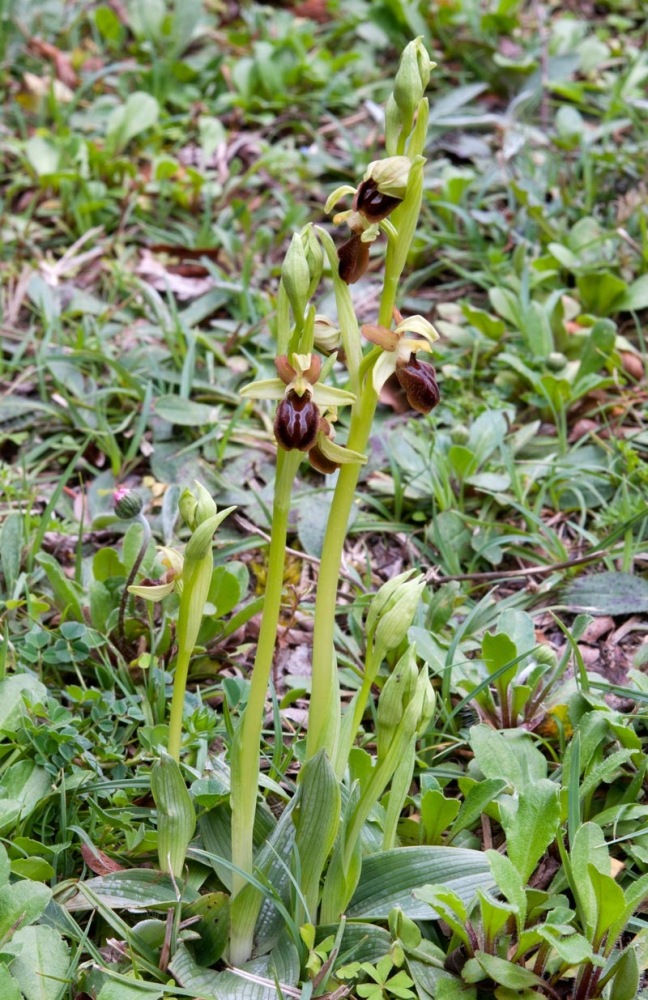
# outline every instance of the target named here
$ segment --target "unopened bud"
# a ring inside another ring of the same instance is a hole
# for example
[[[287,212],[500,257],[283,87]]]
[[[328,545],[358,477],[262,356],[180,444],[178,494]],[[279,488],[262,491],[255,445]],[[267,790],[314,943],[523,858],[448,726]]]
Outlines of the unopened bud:
[[[401,115],[402,127],[409,133],[416,111],[428,85],[431,70],[435,64],[430,59],[420,36],[407,45],[403,53],[395,79],[393,95]]]
[[[415,693],[418,680],[418,674],[414,649],[410,647],[400,659],[393,671],[387,679],[379,696],[376,719],[376,733],[378,757],[383,758],[387,751],[397,729],[402,720],[405,709]]]
[[[281,273],[282,281],[288,297],[294,316],[302,321],[308,300],[311,277],[309,266],[303,244],[301,234],[294,234],[282,266]]]
[[[408,156],[390,156],[385,158],[371,162],[366,170],[363,183],[372,181],[380,194],[391,197],[399,201],[405,198],[412,162]]]
[[[178,504],[180,514],[186,525],[193,530],[196,524],[195,517],[198,504],[198,500],[189,488],[185,488],[181,493]]]
[[[211,495],[203,485],[199,482],[195,481],[197,504],[194,516],[194,521],[196,527],[215,515],[217,511],[217,506]]]
[[[139,514],[143,507],[143,500],[138,494],[120,485],[113,493],[113,502],[115,513],[120,519],[127,520],[131,519]]]
[[[392,607],[398,596],[398,591],[402,584],[409,580],[412,576],[415,570],[411,569],[403,572],[382,584],[372,600],[367,615],[365,628],[368,636],[371,636],[376,626],[378,619],[388,608]]]
[[[397,648],[406,636],[416,613],[425,583],[420,576],[403,584],[398,590],[396,600],[380,617],[375,632],[375,645],[386,652]]]
[[[314,328],[314,344],[317,349],[327,354],[329,354],[336,350],[341,346],[342,340],[341,332],[337,326],[327,317],[318,313],[315,317]]]
[[[548,370],[555,373],[562,371],[566,366],[568,362],[566,356],[560,352],[552,352],[545,358],[545,364]]]
[[[302,241],[310,276],[308,299],[314,293],[320,281],[322,275],[324,258],[322,248],[312,226],[308,225],[302,233]]]
[[[417,728],[417,733],[421,735],[425,733],[433,717],[436,703],[436,694],[433,686],[430,681],[425,668],[423,668],[420,673],[417,685],[417,692],[416,696],[420,702],[419,718]]]
[[[407,949],[412,950],[416,948],[420,945],[422,939],[422,935],[418,926],[411,918],[407,917],[399,907],[396,907],[390,911],[388,918],[388,923],[392,938],[400,940],[404,944]]]

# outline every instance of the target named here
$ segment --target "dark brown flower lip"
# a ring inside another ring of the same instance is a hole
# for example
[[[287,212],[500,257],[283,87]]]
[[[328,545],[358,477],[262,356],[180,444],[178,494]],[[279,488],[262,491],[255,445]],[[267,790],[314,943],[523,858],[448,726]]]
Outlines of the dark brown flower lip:
[[[400,204],[402,199],[381,193],[377,184],[373,179],[362,180],[358,187],[353,202],[353,209],[361,214],[371,223],[378,223],[384,219]]]
[[[362,277],[368,268],[369,260],[369,246],[368,242],[363,242],[359,234],[355,234],[338,248],[337,254],[339,261],[338,273],[341,279],[347,284],[354,284]]]
[[[400,384],[405,391],[408,403],[412,409],[423,414],[427,414],[438,405],[440,398],[440,393],[436,378],[436,373],[434,368],[430,363],[417,361],[416,355],[412,353],[408,361],[402,361],[397,364],[396,371],[396,376]]]
[[[309,394],[305,393],[301,396],[293,390],[289,390],[285,398],[278,403],[274,424],[274,432],[279,445],[286,450],[294,450],[309,451],[315,443],[320,420],[320,414],[317,406],[311,399]]]

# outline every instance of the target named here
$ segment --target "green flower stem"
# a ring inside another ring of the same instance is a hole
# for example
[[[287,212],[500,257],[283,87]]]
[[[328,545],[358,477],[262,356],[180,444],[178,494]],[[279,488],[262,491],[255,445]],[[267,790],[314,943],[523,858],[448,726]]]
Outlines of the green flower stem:
[[[346,765],[343,752],[338,754],[338,737],[340,729],[340,709],[334,643],[334,627],[340,564],[350,515],[360,473],[360,465],[341,466],[330,512],[325,535],[316,596],[313,647],[312,681],[307,742],[307,759],[313,757],[320,749],[325,748],[338,771]],[[412,168],[413,178],[406,199],[393,215],[399,236],[388,238],[384,281],[378,316],[379,325],[390,327],[400,279],[414,234],[422,199],[422,161]],[[353,409],[347,447],[363,453],[368,443],[378,399],[369,373],[362,386],[359,397]]]
[[[149,523],[141,512],[134,519],[142,526],[143,536],[139,551],[134,561],[122,592],[119,609],[117,634],[120,642],[124,641],[125,635],[124,631],[126,610],[129,593],[129,588],[134,582],[147,550],[151,537],[151,531]]]
[[[237,733],[235,779],[233,774],[231,798],[232,814],[232,863],[244,872],[251,873],[253,869],[253,829],[258,789],[260,746],[266,700],[273,659],[282,598],[286,540],[292,485],[302,457],[301,452],[278,449],[271,536],[264,608],[247,704]],[[233,897],[239,892],[247,882],[243,875],[233,871],[232,880]]]
[[[347,532],[347,526],[353,503],[360,471],[358,463],[341,466],[329,516],[322,552],[316,597],[313,648],[312,682],[307,743],[307,759],[313,757],[320,749],[325,748],[331,760],[335,759],[340,718],[337,672],[334,650],[334,628],[340,565]],[[368,442],[378,398],[371,381],[367,379],[353,416],[348,441],[348,448],[364,452]]]
[[[183,724],[184,701],[190,662],[207,598],[213,570],[213,559],[211,544],[205,556],[193,565],[186,558],[183,576],[183,587],[179,611],[177,633],[178,650],[173,685],[173,691],[169,721],[168,753],[174,759],[179,762]]]

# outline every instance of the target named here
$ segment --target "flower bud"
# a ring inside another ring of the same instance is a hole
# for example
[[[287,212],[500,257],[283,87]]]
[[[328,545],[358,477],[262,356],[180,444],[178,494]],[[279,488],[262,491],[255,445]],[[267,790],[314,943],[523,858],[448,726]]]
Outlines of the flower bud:
[[[186,525],[192,530],[195,526],[195,516],[198,503],[197,499],[189,488],[185,488],[182,492],[179,499],[178,506],[180,514]]]
[[[382,584],[372,600],[368,611],[365,626],[367,634],[371,638],[378,620],[380,616],[393,606],[398,598],[398,591],[402,584],[409,580],[412,576],[414,571],[411,569],[401,573]]]
[[[413,410],[427,415],[439,402],[440,396],[434,367],[426,362],[419,362],[412,352],[408,361],[398,363],[396,369],[396,376],[400,384],[405,391],[408,403]]]
[[[417,684],[417,689],[416,696],[420,701],[419,717],[417,727],[417,732],[420,736],[425,733],[433,717],[436,703],[436,694],[433,686],[430,681],[425,667],[420,672]]]
[[[338,248],[337,253],[339,261],[338,273],[340,278],[347,284],[354,284],[363,276],[369,266],[369,244],[362,241],[361,235],[355,234]]]
[[[363,183],[371,181],[375,184],[378,192],[383,195],[388,196],[400,201],[405,198],[412,162],[408,156],[390,156],[385,158],[371,162],[365,173]],[[358,211],[362,210],[358,204]]]
[[[288,297],[294,316],[302,321],[308,300],[311,277],[309,266],[301,235],[297,233],[293,236],[281,270],[282,281]]]
[[[200,482],[195,481],[197,497],[197,504],[194,515],[194,527],[196,527],[215,515],[217,511],[217,507],[211,495]]]
[[[418,672],[416,666],[416,658],[414,648],[410,647],[400,659],[383,686],[378,702],[376,721],[376,731],[378,758],[383,758],[386,753],[399,725],[403,718],[404,711],[415,693],[418,681]]]
[[[215,515],[217,509],[214,501],[210,494],[197,480],[195,484],[196,489],[195,493],[188,488],[182,491],[179,501],[179,511],[187,526],[193,531],[201,524],[209,518]]]
[[[143,507],[143,501],[140,495],[123,486],[119,486],[113,493],[113,502],[115,513],[120,519],[127,520],[137,516],[141,511]]]
[[[566,366],[568,362],[566,356],[560,352],[556,352],[552,352],[546,357],[545,362],[546,368],[553,373],[557,373],[563,370]]]
[[[397,592],[395,600],[379,618],[375,633],[375,646],[387,652],[397,648],[406,636],[416,613],[425,584],[424,580],[419,576],[411,580],[403,583]]]
[[[312,225],[308,225],[301,234],[303,246],[309,271],[310,280],[309,285],[309,298],[315,291],[320,281],[322,275],[324,258],[322,248],[313,229]]]
[[[407,45],[403,53],[395,79],[393,95],[396,104],[401,114],[401,121],[405,131],[409,134],[415,113],[429,83],[430,71],[435,64],[431,62],[421,38],[418,37]]]
[[[337,326],[327,317],[321,314],[315,315],[314,330],[314,344],[317,349],[327,354],[329,354],[336,350],[341,346],[342,340],[341,332]]]
[[[274,432],[280,446],[287,450],[297,449],[303,451],[309,451],[315,444],[320,417],[318,408],[312,401],[309,394],[305,393],[301,396],[293,390],[289,390],[285,399],[280,402],[277,408],[274,425]]]

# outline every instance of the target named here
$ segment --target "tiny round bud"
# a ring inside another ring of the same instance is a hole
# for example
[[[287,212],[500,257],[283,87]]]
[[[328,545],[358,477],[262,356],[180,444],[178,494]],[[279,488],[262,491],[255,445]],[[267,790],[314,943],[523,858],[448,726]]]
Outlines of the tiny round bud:
[[[136,493],[123,486],[119,486],[113,493],[113,502],[115,513],[120,519],[127,520],[131,519],[140,513],[143,507],[143,499]]]
[[[466,445],[470,438],[470,433],[469,429],[466,425],[460,424],[451,428],[450,435],[453,444],[460,445]]]
[[[319,424],[320,416],[318,408],[312,401],[309,394],[305,393],[301,396],[293,390],[289,390],[286,397],[279,404],[277,408],[274,425],[274,432],[280,446],[287,450],[297,449],[303,451],[309,451],[315,443]]]
[[[545,360],[545,364],[548,370],[555,373],[562,371],[567,366],[567,358],[563,353],[554,351],[547,356]]]
[[[439,402],[440,396],[434,367],[426,362],[419,362],[413,352],[409,360],[398,365],[396,371],[396,375],[400,384],[405,391],[408,403],[413,410],[427,415]]]

